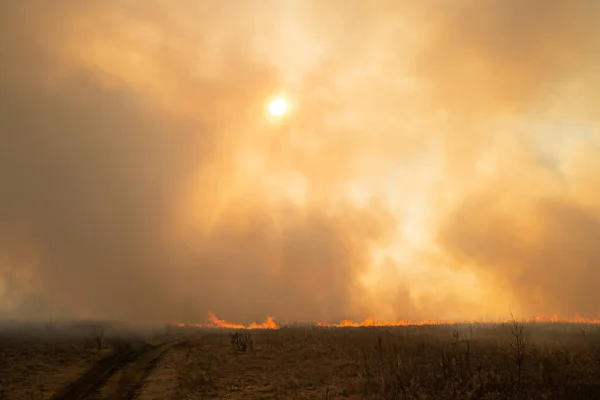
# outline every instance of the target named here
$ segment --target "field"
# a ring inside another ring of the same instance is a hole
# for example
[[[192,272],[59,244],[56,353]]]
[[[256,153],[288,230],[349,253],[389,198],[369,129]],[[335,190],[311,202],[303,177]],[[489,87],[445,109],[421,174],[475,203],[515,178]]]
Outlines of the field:
[[[359,328],[287,327],[277,330],[234,331],[218,329],[174,328],[134,334],[108,330],[86,329],[25,334],[19,331],[3,331],[0,336],[0,399],[127,399],[429,399],[600,399],[600,326],[578,324],[513,324],[495,325],[459,325]]]

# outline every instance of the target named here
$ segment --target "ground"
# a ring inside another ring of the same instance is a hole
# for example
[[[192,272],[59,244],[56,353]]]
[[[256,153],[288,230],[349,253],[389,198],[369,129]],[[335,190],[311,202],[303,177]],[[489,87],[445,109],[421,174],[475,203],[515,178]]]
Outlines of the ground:
[[[236,331],[184,328],[137,338],[105,335],[100,345],[93,335],[32,335],[28,337],[4,332],[0,336],[0,399],[157,399],[507,399],[600,399],[600,327],[591,325],[540,324],[458,325],[384,328],[339,328],[289,327],[274,331],[248,331],[232,344],[231,335]]]

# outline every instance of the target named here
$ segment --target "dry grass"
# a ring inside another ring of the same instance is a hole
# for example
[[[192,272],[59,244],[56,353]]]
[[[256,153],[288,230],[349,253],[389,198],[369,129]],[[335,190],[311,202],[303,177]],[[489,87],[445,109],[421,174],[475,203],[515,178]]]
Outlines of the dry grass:
[[[409,328],[285,329],[275,332],[253,332],[253,351],[239,352],[232,348],[228,335],[207,334],[187,348],[176,363],[178,370],[178,392],[173,398],[208,399],[498,399],[514,398],[533,399],[572,399],[600,398],[600,331],[596,328],[583,332],[580,328],[553,326],[546,328],[530,325],[512,324],[506,326],[454,327],[415,327]]]
[[[110,352],[110,348],[105,346],[99,350],[96,345],[90,345],[88,338],[77,339],[72,337],[66,338],[32,337],[22,338],[17,335],[0,335],[0,399],[23,399],[32,400],[49,398],[66,383],[75,379],[80,375],[96,361]]]
[[[139,399],[402,399],[600,399],[600,328],[594,326],[509,324],[504,326],[455,326],[376,328],[285,328],[278,331],[251,331],[251,340],[241,347],[226,331],[192,330],[180,333],[192,333],[194,338],[186,346],[174,348],[155,366],[137,395]],[[95,361],[109,352],[109,348],[97,349],[88,338],[19,338],[0,335],[0,399],[47,399],[61,386],[77,377]],[[118,373],[99,393],[110,392],[119,381]]]

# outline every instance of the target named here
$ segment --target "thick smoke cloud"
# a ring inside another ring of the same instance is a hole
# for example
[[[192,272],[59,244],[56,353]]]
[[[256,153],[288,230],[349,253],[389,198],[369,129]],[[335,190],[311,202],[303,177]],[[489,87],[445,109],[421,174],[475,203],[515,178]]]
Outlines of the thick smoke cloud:
[[[600,300],[593,289],[598,259],[593,250],[599,237],[600,162],[596,155],[600,141],[594,107],[599,91],[600,9],[594,2],[519,1],[399,2],[339,2],[261,1],[253,6],[214,1],[82,2],[25,0],[0,5],[0,61],[0,306],[6,316],[28,318],[83,317],[125,319],[137,322],[202,321],[208,309],[226,318],[247,322],[271,314],[282,320],[361,318],[452,318],[506,315],[508,311],[595,315]],[[267,119],[264,102],[282,91],[292,102],[292,113],[281,123]]]
[[[582,315],[593,316],[597,314],[597,295],[595,287],[599,274],[597,267],[599,261],[595,245],[600,233],[600,219],[597,212],[560,199],[548,199],[540,202],[533,207],[527,224],[519,224],[515,216],[499,210],[491,202],[477,199],[462,205],[448,221],[448,226],[442,235],[445,245],[459,257],[463,256],[479,268],[494,272],[492,278],[509,289],[525,305],[527,310],[539,316],[551,310],[562,315],[572,315],[575,310]],[[525,219],[523,215],[517,214],[521,219]]]
[[[598,71],[600,48],[600,29],[596,23],[600,10],[596,2],[582,1],[565,2],[555,1],[495,1],[465,2],[460,5],[436,8],[437,16],[429,28],[428,44],[415,60],[419,73],[431,81],[435,100],[464,121],[502,121],[503,128],[497,132],[475,127],[464,134],[471,143],[461,144],[460,152],[470,162],[454,163],[462,169],[465,185],[454,180],[452,184],[472,188],[440,224],[439,243],[447,254],[472,268],[483,282],[503,285],[512,305],[522,313],[537,314],[558,313],[564,316],[576,313],[590,317],[598,315],[598,297],[593,288],[597,275],[597,260],[593,244],[600,236],[597,198],[600,179],[600,165],[592,153],[597,152],[600,141],[597,114],[593,110],[599,88]],[[534,123],[544,119],[549,122],[539,125]]]
[[[483,112],[487,113],[537,111],[546,98],[556,96],[558,88],[568,80],[575,80],[595,72],[600,44],[597,22],[599,6],[596,2],[577,0],[568,3],[557,0],[545,1],[487,1],[437,2],[426,16],[432,19],[425,35],[427,44],[417,61],[417,67],[421,73],[434,81],[437,98],[442,100],[445,106],[467,113]]]

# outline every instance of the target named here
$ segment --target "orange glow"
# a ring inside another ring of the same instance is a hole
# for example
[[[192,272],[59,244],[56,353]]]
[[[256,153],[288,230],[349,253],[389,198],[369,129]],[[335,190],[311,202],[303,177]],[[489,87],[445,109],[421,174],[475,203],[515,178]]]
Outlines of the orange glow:
[[[241,324],[229,323],[227,321],[220,319],[211,311],[209,311],[208,316],[210,323],[206,324],[191,324],[179,323],[178,326],[181,327],[212,328],[233,329],[253,329],[261,329],[276,330],[280,328],[273,318],[269,316],[264,322],[259,324],[254,322],[248,325]]]
[[[313,326],[320,327],[335,327],[339,328],[350,327],[356,328],[361,327],[388,327],[411,326],[440,325],[448,325],[478,323],[485,324],[499,324],[511,322],[511,319],[499,320],[409,320],[387,321],[378,321],[369,317],[362,321],[343,320],[338,323],[316,322]],[[266,321],[260,324],[256,323],[252,323],[248,325],[231,323],[225,321],[218,318],[213,312],[208,312],[208,318],[211,322],[207,324],[190,324],[178,323],[179,327],[213,328],[234,329],[263,329],[276,330],[281,328],[272,317],[267,317]],[[577,314],[570,318],[563,318],[556,314],[535,316],[525,320],[534,323],[563,323],[586,324],[600,324],[600,312],[598,316],[592,319],[583,317]]]
[[[472,323],[493,324],[506,323],[512,321],[509,319],[499,320],[409,320],[387,321],[377,321],[371,318],[368,318],[359,322],[344,320],[339,323],[335,324],[320,322],[315,326],[332,327],[374,327],[411,326],[440,325],[467,324]],[[590,324],[600,324],[600,314],[595,318],[591,319],[582,317],[577,314],[571,318],[563,318],[555,314],[551,315],[544,315],[531,317],[528,321],[534,323],[567,323]]]

